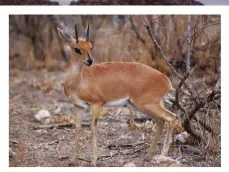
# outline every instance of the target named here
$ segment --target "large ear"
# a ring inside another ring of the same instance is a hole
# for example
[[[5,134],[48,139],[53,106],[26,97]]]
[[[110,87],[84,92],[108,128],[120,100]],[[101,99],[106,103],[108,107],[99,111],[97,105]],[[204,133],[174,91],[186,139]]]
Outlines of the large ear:
[[[89,23],[83,33],[83,37],[84,37],[86,41],[89,41],[89,32],[90,30]]]
[[[69,35],[69,34],[58,28],[57,28],[62,37],[69,43],[73,43],[72,42],[76,40]]]

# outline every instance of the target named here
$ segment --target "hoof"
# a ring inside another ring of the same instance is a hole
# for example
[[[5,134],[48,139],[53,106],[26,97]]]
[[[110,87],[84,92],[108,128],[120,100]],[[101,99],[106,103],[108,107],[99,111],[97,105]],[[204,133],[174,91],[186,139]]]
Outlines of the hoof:
[[[74,167],[75,165],[75,163],[71,162],[67,165],[70,167]]]
[[[92,168],[93,167],[96,167],[96,161],[94,159],[91,163]]]
[[[179,167],[183,165],[177,160],[173,159],[170,157],[163,155],[155,155],[157,156],[153,157],[153,161],[160,165],[162,167]]]
[[[144,160],[148,161],[152,160],[153,155],[155,151],[149,148],[146,155]]]
[[[74,157],[69,164],[69,166],[78,166],[78,158]]]

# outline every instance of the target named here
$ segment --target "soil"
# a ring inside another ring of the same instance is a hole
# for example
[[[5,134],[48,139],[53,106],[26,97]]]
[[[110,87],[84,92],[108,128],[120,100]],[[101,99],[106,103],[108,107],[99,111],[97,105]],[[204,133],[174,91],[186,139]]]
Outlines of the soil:
[[[62,104],[62,114],[67,115],[72,115],[72,106],[69,102],[69,98],[65,95],[61,85],[66,75],[66,71],[58,71],[50,72],[46,70],[35,71],[22,71],[14,69],[10,69],[10,77],[9,102],[10,106],[9,115],[9,147],[11,151],[9,161],[9,166],[24,166],[28,167],[45,166],[57,166],[59,167],[71,165],[71,158],[73,153],[75,129],[67,127],[60,129],[59,128],[34,130],[34,126],[39,126],[44,125],[35,120],[34,116],[40,109],[47,109],[52,115],[58,107]],[[110,115],[102,116],[98,123],[97,145],[98,149],[98,157],[97,166],[103,167],[112,166],[117,166],[121,167],[128,163],[133,163],[136,167],[149,166],[162,166],[153,160],[145,160],[145,156],[150,143],[154,136],[155,132],[145,132],[137,130],[129,130],[128,120],[132,117],[144,117],[144,115],[136,111],[131,111],[126,107],[121,108],[114,108],[108,109]],[[220,166],[220,154],[204,155],[196,154],[190,151],[184,151],[180,154],[177,146],[173,143],[168,155],[172,158],[177,159],[181,164],[181,166]],[[79,166],[90,166],[92,152],[91,143],[92,141],[90,127],[87,125],[83,125],[80,141]],[[90,123],[91,116],[88,111],[83,119],[83,123]],[[159,154],[162,146],[164,135],[163,134],[158,145],[156,154]]]

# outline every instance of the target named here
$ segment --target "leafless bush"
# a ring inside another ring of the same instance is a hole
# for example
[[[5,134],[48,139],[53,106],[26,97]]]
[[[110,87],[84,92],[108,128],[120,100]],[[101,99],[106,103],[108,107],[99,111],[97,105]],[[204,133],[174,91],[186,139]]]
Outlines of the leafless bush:
[[[10,61],[19,58],[21,61],[21,66],[25,69],[33,67],[41,68],[45,67],[50,68],[55,68],[57,62],[53,59],[60,59],[61,54],[63,58],[66,56],[64,51],[62,47],[64,43],[58,38],[56,29],[59,25],[58,17],[52,16],[46,16],[26,15],[22,16],[21,14],[17,16],[10,16],[10,45],[13,45],[10,49]],[[42,61],[46,62],[42,65]],[[18,65],[19,62],[15,64]]]
[[[184,60],[185,66],[185,70],[183,73],[179,73],[177,69],[175,69],[166,56],[160,42],[158,37],[157,39],[158,34],[152,31],[152,28],[155,28],[153,20],[150,22],[149,20],[145,21],[144,24],[153,43],[157,47],[161,57],[166,63],[170,68],[177,81],[176,82],[174,97],[170,98],[171,102],[173,103],[173,107],[176,107],[177,113],[182,120],[183,127],[194,139],[196,141],[204,146],[204,151],[206,152],[210,149],[215,151],[216,145],[219,152],[220,145],[219,138],[220,132],[219,128],[220,122],[220,103],[221,93],[220,88],[221,84],[220,79],[220,36],[213,37],[213,35],[208,35],[208,41],[202,41],[201,46],[196,46],[197,42],[196,35],[204,30],[209,27],[220,24],[219,21],[212,23],[204,25],[202,29],[196,30],[192,33],[193,26],[191,20],[191,16],[188,16],[187,25],[186,40],[184,40],[186,45],[186,55]],[[217,47],[213,53],[215,56],[211,57],[209,53],[207,59],[209,60],[207,64],[205,70],[200,71],[202,72],[201,77],[200,76],[198,67],[191,67],[190,59],[199,48],[205,51],[212,51],[212,47],[208,44],[213,44]],[[213,78],[209,84],[205,76],[210,70]],[[209,66],[215,65],[210,62],[212,59],[217,60],[215,69]],[[181,51],[183,48],[178,40],[177,45]],[[212,121],[218,121],[218,126],[213,126],[214,122]],[[213,112],[217,113],[213,116],[212,114]]]

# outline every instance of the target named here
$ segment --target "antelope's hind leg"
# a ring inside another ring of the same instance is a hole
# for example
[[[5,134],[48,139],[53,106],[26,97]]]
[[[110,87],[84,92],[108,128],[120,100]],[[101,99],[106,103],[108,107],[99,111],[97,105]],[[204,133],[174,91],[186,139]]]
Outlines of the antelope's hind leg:
[[[161,155],[163,155],[167,156],[168,154],[169,149],[172,142],[172,137],[174,125],[175,125],[176,115],[165,108],[164,108],[163,104],[159,104],[161,105],[157,107],[158,114],[161,114],[161,118],[167,123],[166,135],[165,135],[163,147],[161,153]]]
[[[168,123],[168,127],[166,135],[164,141],[163,149],[161,154],[163,155],[167,155],[168,153],[169,148],[172,141],[172,137],[174,122],[176,118],[176,115],[164,108],[163,104],[161,103],[155,103],[153,104],[149,104],[142,106],[141,111],[142,109],[144,113],[145,112],[149,115],[150,115],[155,119],[156,123],[156,132],[154,140],[151,143],[151,145],[149,151],[147,155],[147,159],[151,156],[154,151],[155,151],[157,143],[159,140],[163,130],[165,122]]]
[[[167,127],[167,131],[164,141],[163,147],[161,153],[161,155],[167,156],[168,154],[169,149],[172,142],[172,137],[174,126],[175,120],[171,120],[170,122],[169,120]]]
[[[156,132],[155,137],[152,141],[149,149],[148,152],[147,156],[150,157],[151,157],[154,152],[156,151],[156,147],[162,133],[164,127],[165,121],[157,118],[154,118],[156,122]]]

